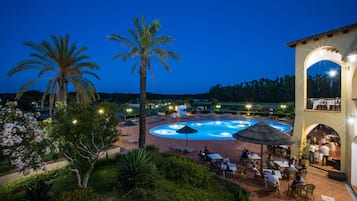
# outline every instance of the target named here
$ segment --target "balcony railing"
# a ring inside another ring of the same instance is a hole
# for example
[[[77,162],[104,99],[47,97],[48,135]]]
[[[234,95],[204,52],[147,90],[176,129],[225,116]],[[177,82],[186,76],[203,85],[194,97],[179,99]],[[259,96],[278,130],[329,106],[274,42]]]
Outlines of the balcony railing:
[[[341,103],[340,98],[336,97],[338,98],[308,98],[307,101],[307,108],[305,109],[312,110],[317,110],[322,111],[320,110],[327,111],[341,111]]]

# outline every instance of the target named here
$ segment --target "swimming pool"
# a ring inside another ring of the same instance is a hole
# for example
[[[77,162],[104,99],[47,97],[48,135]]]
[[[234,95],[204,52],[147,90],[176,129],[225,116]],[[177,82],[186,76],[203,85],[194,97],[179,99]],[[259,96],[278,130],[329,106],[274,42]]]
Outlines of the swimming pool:
[[[180,122],[161,125],[150,129],[150,133],[155,136],[166,138],[177,139],[186,139],[186,135],[175,132],[186,125],[197,130],[198,132],[192,134],[188,134],[189,140],[233,140],[235,139],[231,136],[235,133],[242,130],[254,125],[261,120],[203,120],[199,121]],[[273,127],[279,130],[284,132],[288,132],[292,130],[292,126],[283,123],[277,122],[263,121]]]

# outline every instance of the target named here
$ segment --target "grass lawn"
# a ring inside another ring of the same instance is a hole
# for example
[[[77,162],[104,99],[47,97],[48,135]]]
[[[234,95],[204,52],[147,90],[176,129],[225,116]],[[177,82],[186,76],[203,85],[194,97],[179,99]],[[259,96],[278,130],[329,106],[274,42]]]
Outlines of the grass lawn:
[[[153,184],[148,186],[128,191],[121,188],[118,184],[118,177],[117,162],[113,160],[108,162],[99,164],[95,168],[89,180],[88,186],[93,189],[94,193],[90,198],[77,199],[76,201],[85,200],[85,201],[96,200],[104,201],[105,200],[119,201],[130,200],[134,201],[138,200],[143,201],[145,200],[150,201],[208,201],[212,200],[219,201],[228,201],[241,200],[239,197],[242,191],[238,185],[221,179],[217,177],[211,172],[209,176],[209,183],[207,187],[196,187],[188,183],[178,183],[159,175]],[[51,189],[48,194],[50,198],[45,200],[56,201],[63,192],[70,192],[78,189],[76,183],[76,178],[72,172],[64,171],[62,169],[61,173],[53,174],[49,182],[53,184]],[[0,200],[5,200],[1,196],[6,195],[6,192],[12,196],[5,198],[5,199],[16,200],[23,200],[25,193],[24,186],[31,184],[35,179],[30,177],[21,181],[15,181],[16,185],[10,183],[7,185],[0,188],[0,196]],[[247,197],[249,201],[249,194],[243,197]],[[203,169],[208,167],[202,166]]]

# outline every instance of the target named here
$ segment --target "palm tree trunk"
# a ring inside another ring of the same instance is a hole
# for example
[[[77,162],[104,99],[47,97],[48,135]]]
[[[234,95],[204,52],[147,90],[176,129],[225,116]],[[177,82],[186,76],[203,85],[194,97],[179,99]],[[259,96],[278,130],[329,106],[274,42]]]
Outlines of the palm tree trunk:
[[[140,107],[139,126],[139,148],[143,148],[145,147],[146,133],[146,58],[144,55],[141,59],[140,72]]]

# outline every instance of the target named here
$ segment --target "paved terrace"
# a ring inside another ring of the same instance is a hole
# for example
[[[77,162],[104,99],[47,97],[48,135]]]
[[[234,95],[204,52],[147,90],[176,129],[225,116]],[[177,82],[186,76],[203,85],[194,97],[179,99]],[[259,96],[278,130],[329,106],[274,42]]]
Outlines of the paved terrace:
[[[347,184],[344,182],[328,179],[327,172],[313,167],[308,167],[308,173],[305,179],[305,183],[310,183],[316,186],[314,193],[314,200],[317,201],[322,200],[321,195],[332,197],[337,201],[357,201],[356,196]],[[187,156],[195,160],[200,163],[202,163],[199,159],[198,152],[203,149],[206,144],[210,151],[220,153],[222,156],[229,157],[232,163],[238,163],[240,156],[244,147],[248,148],[250,152],[260,153],[260,145],[243,142],[235,140],[217,141],[202,140],[200,141],[189,141],[189,146],[193,147],[197,150]],[[263,182],[256,181],[253,174],[248,172],[245,180],[240,185],[251,192],[252,201],[264,200],[265,201],[294,200],[302,200],[291,195],[287,197],[288,181],[282,180],[280,181],[281,187],[281,192],[279,196],[277,193],[268,193],[264,186]],[[158,146],[162,152],[171,150],[168,147],[185,146],[185,140],[177,140],[157,137],[149,134],[149,130],[153,127],[163,124],[172,122],[201,120],[203,118],[193,117],[189,118],[175,119],[166,118],[152,122],[148,120],[147,129],[146,144],[152,144]],[[137,147],[137,143],[131,143],[124,139],[131,138],[138,139],[138,134],[139,132],[138,125],[135,126],[121,127],[121,130],[128,135],[122,137],[116,144],[117,146],[131,149]],[[217,116],[214,117],[210,116],[209,119],[237,119],[248,118],[243,116],[237,116],[233,115],[229,116]],[[264,146],[264,151],[263,158],[264,162],[268,154],[267,153],[266,145]],[[285,121],[284,123],[292,124],[294,123]],[[242,168],[239,164],[238,169]],[[267,121],[272,119],[263,119]]]
[[[317,201],[322,200],[321,195],[332,197],[337,201],[357,201],[356,196],[346,183],[334,180],[328,178],[327,172],[313,167],[308,167],[308,173],[305,180],[305,183],[310,183],[316,186],[314,193],[314,200]],[[221,141],[216,141],[203,140],[199,141],[189,141],[189,147],[195,147],[196,151],[186,156],[196,160],[198,163],[202,163],[197,154],[199,150],[202,150],[207,145],[210,151],[220,153],[222,156],[229,157],[232,163],[238,163],[240,155],[244,147],[248,148],[250,152],[260,153],[260,145],[252,144],[235,140]],[[302,200],[293,196],[287,196],[288,181],[281,180],[281,191],[280,195],[276,193],[268,193],[261,181],[256,181],[253,174],[248,172],[245,180],[240,185],[251,192],[252,201],[262,200],[267,201],[292,200]],[[192,118],[174,119],[166,118],[157,120],[154,122],[148,120],[146,144],[152,144],[158,146],[162,152],[171,150],[168,147],[185,146],[185,140],[177,140],[157,137],[149,134],[149,129],[155,126],[176,121],[192,121],[201,119],[205,117],[200,117],[198,118]],[[120,127],[120,130],[128,136],[121,136],[120,139],[114,144],[118,147],[111,150],[109,154],[113,154],[123,151],[137,148],[137,144],[134,139],[138,139],[139,130],[138,125],[134,126]],[[0,186],[6,183],[10,180],[21,178],[24,175],[17,173],[10,174],[0,177]],[[205,118],[214,119],[236,119],[247,118],[240,116],[211,116]],[[66,161],[59,161],[59,162],[48,165],[48,169],[55,169],[60,168],[66,165]],[[266,145],[264,146],[264,162],[267,155]],[[239,164],[238,169],[243,169]],[[294,122],[284,122],[292,124]]]

